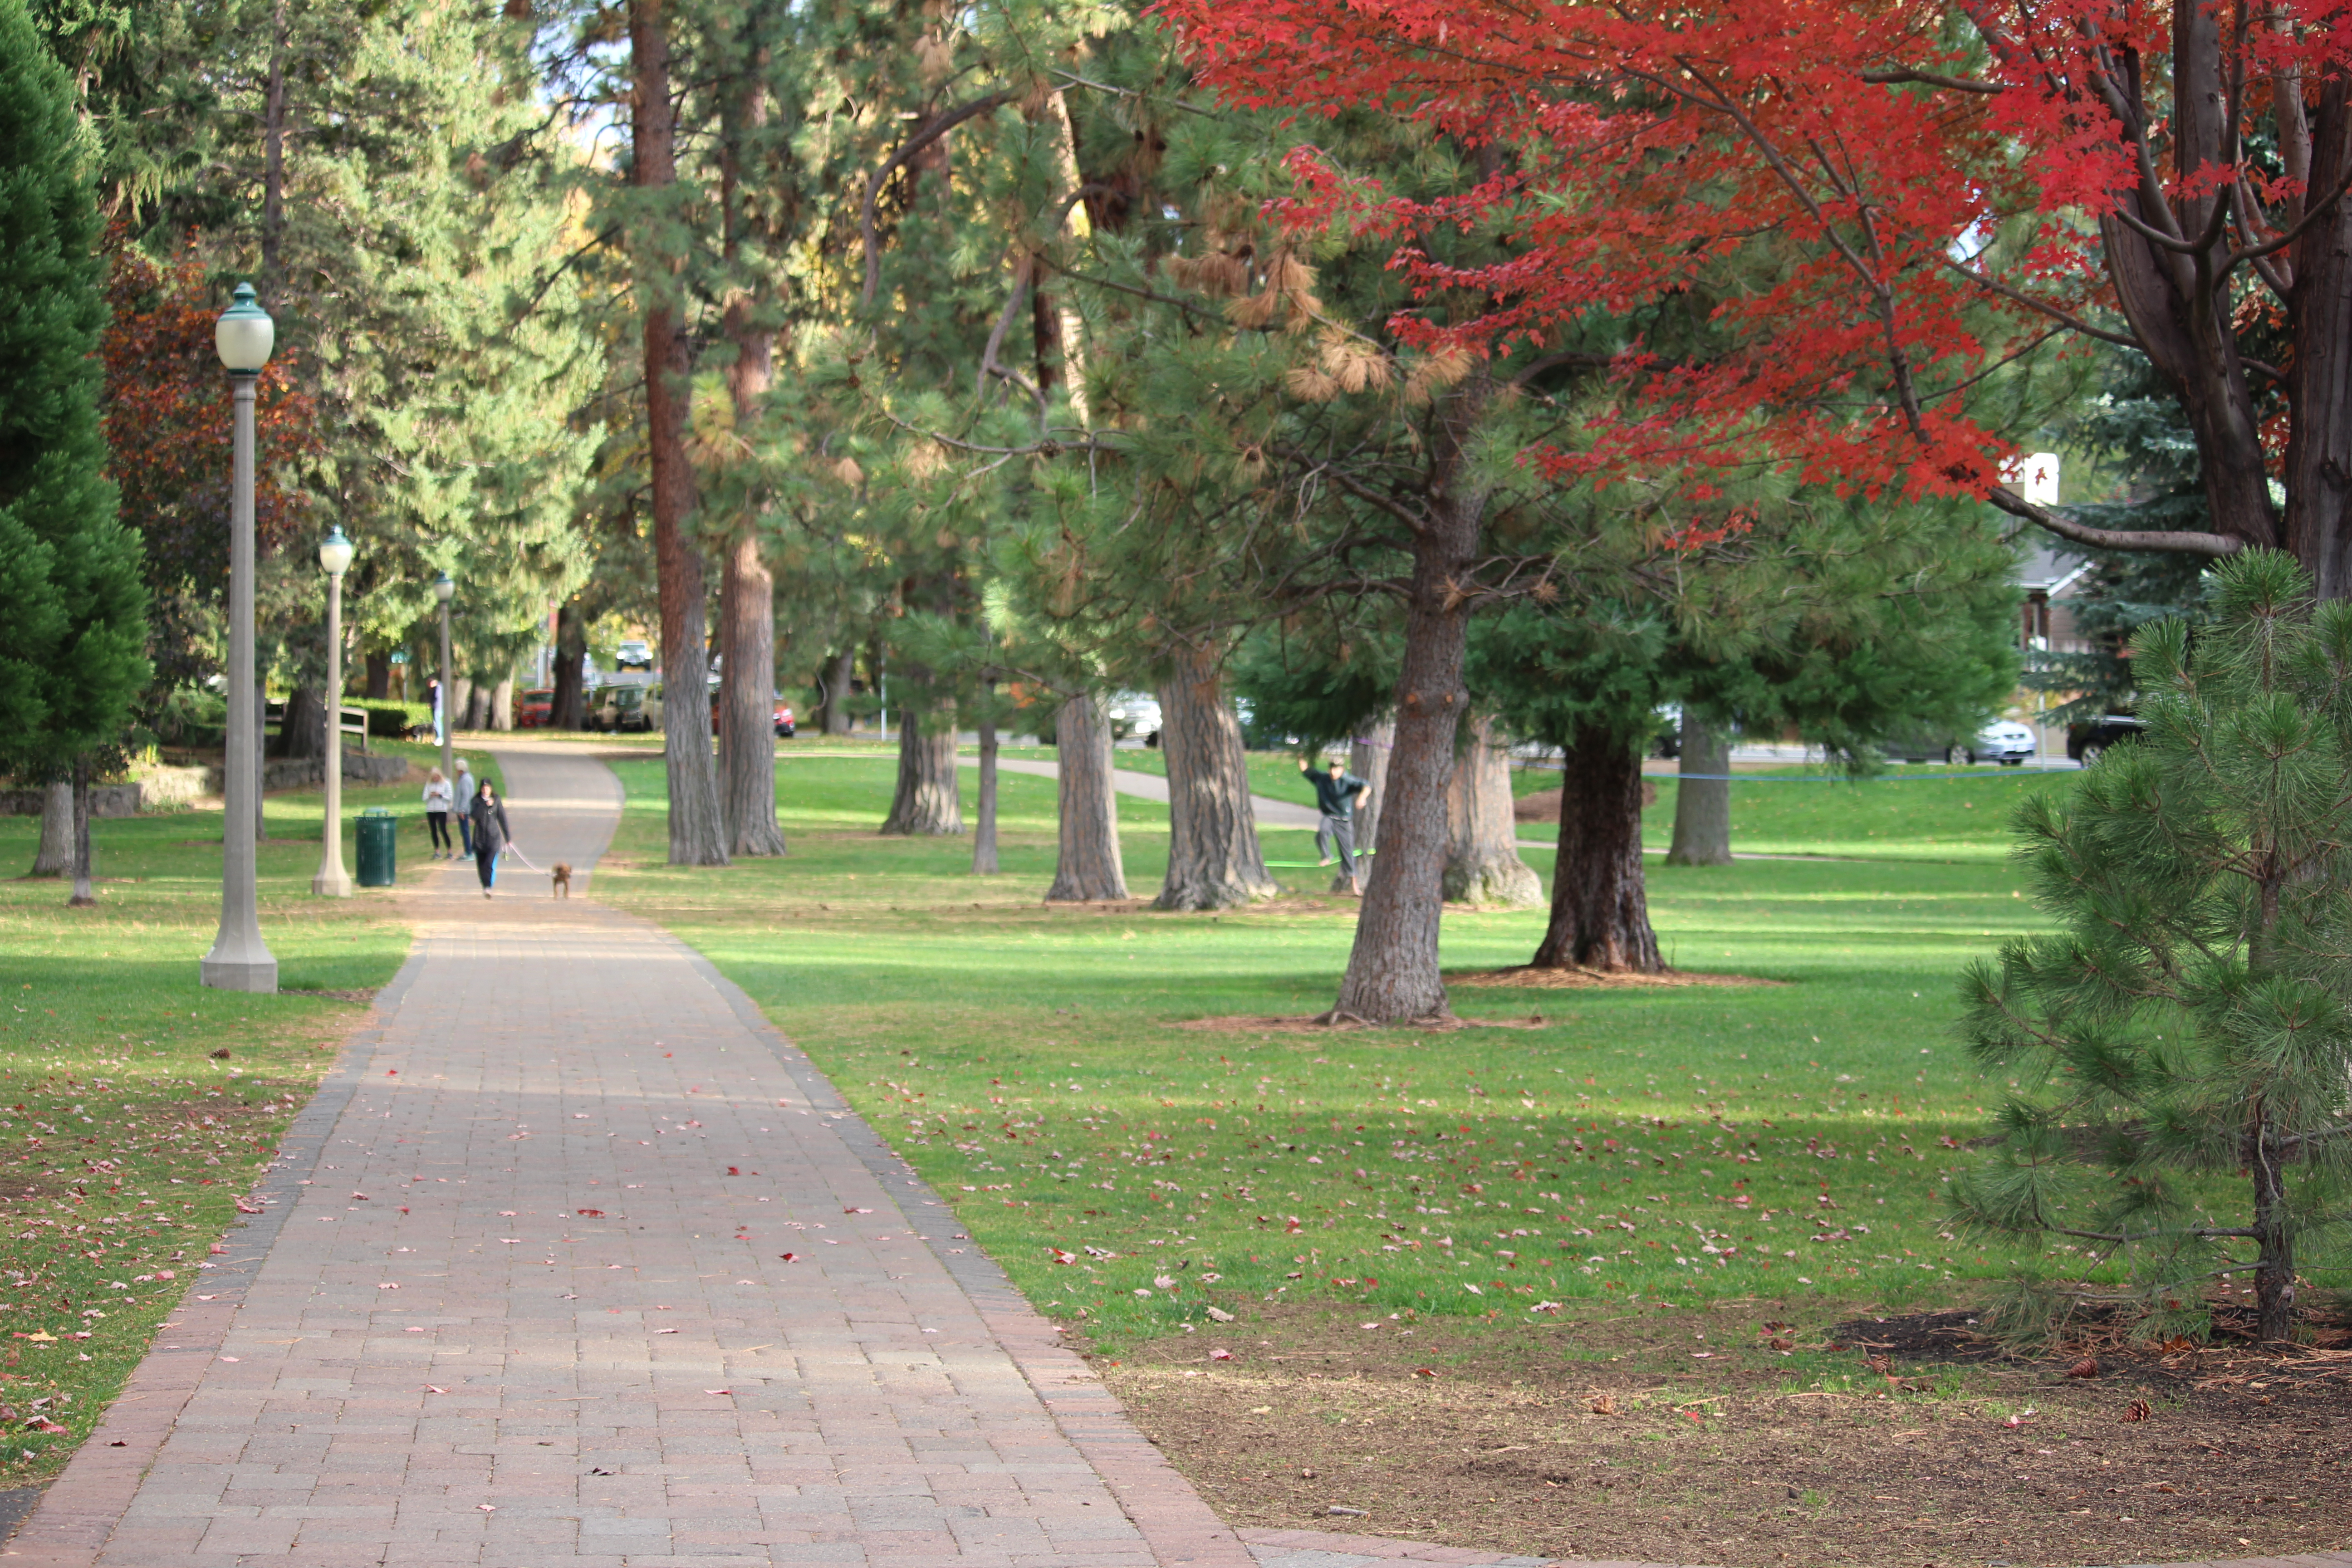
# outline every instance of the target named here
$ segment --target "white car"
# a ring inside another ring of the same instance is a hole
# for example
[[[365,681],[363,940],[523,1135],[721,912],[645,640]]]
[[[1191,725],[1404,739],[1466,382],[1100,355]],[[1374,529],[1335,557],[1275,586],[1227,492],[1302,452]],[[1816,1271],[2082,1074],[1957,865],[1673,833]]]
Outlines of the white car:
[[[1157,745],[1162,726],[1160,706],[1152,693],[1123,692],[1114,695],[1107,706],[1114,737],[1120,740],[1140,736],[1147,745]]]
[[[1966,749],[1966,758],[1971,763],[1987,761],[1996,762],[2004,766],[2018,766],[2037,754],[2038,745],[2033,731],[2021,723],[2000,720],[1987,725]]]

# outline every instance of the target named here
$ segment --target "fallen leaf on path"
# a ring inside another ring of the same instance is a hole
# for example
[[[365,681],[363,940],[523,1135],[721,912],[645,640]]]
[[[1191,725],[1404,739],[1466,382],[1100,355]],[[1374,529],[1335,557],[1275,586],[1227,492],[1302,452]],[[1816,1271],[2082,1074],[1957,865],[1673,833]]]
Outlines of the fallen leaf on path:
[[[1231,1322],[1236,1321],[1235,1315],[1220,1308],[1212,1306],[1207,1309],[1207,1314],[1213,1321],[1220,1322]]]
[[[1209,1352],[1209,1359],[1222,1362],[1234,1360],[1233,1352],[1226,1349],[1217,1348]]]
[[[436,1385],[425,1385],[425,1392],[436,1394],[445,1394],[448,1392],[446,1388]]]

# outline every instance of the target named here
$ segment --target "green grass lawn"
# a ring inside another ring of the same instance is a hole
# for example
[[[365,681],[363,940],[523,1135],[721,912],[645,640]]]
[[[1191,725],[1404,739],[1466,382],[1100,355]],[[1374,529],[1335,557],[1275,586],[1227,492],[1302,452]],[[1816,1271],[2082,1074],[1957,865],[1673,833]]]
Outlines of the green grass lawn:
[[[1539,1027],[1291,1033],[1258,1027],[1183,1028],[1188,1020],[1313,1014],[1328,1005],[1351,941],[1353,903],[1312,895],[1313,872],[1287,872],[1295,894],[1259,910],[1205,916],[1044,909],[1054,853],[1051,781],[1005,777],[1002,876],[968,876],[969,841],[879,838],[893,767],[877,756],[792,758],[778,767],[791,858],[704,872],[667,868],[659,764],[621,763],[630,806],[598,894],[669,925],[745,987],[931,1184],[1039,1306],[1112,1343],[1168,1331],[1222,1298],[1327,1299],[1377,1312],[1517,1313],[1548,1300],[1682,1302],[1801,1292],[1892,1302],[1966,1298],[2006,1261],[1941,1233],[1939,1194],[2000,1090],[1969,1066],[1948,1031],[1959,963],[2036,922],[2013,872],[1992,858],[1948,863],[1750,862],[1712,870],[1651,868],[1652,912],[1674,964],[1780,980],[1774,987],[1546,991],[1456,987],[1459,1013]],[[1444,962],[1464,971],[1524,963],[1539,938],[1539,912],[1447,913]],[[1778,830],[1810,843],[1872,843],[1877,801],[1916,814],[1911,796],[1846,790],[1791,811]],[[1165,867],[1165,810],[1120,801],[1129,883],[1147,898]],[[1971,792],[1972,812],[2042,780],[1908,787]]]
[[[60,1468],[201,1270],[209,1247],[236,1217],[235,1205],[315,1086],[363,1005],[330,992],[366,992],[389,981],[408,950],[409,935],[381,894],[317,900],[307,891],[319,860],[322,796],[316,791],[268,798],[268,841],[258,849],[263,933],[279,962],[283,994],[265,996],[203,989],[197,968],[218,924],[221,816],[217,811],[180,810],[92,824],[98,907],[68,910],[62,880],[18,878],[0,882],[0,1405],[13,1429],[0,1450],[0,1488],[38,1481]],[[402,809],[403,859],[415,860],[426,838],[411,787],[346,787],[346,811],[381,805]],[[37,842],[37,818],[0,816],[0,864],[29,866]],[[37,1415],[63,1430],[14,1430]]]
[[[2075,773],[1906,765],[1859,782],[1823,782],[1822,768],[1769,770],[1735,779],[1730,785],[1734,853],[1822,856],[1999,864],[2009,855],[2009,826],[2017,803],[2027,795],[2066,791]],[[1660,850],[1670,845],[1678,784],[1671,774],[1654,776],[1659,800],[1643,813],[1643,843]],[[1514,776],[1520,795],[1558,784],[1558,773],[1526,768]],[[1556,822],[1520,823],[1521,839],[1556,842]]]

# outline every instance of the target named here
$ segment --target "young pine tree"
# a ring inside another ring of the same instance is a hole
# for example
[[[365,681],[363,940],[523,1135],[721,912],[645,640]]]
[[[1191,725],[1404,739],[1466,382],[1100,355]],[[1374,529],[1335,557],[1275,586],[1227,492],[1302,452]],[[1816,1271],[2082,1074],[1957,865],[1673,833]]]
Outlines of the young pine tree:
[[[2261,1339],[2289,1337],[2301,1269],[2342,1248],[2352,1215],[2352,1119],[2345,1106],[2352,1054],[2352,862],[2341,830],[2352,788],[2352,604],[2314,605],[2311,581],[2285,554],[2253,551],[2218,568],[2212,621],[2195,635],[2182,619],[2159,620],[2135,637],[2147,732],[2086,772],[2069,801],[2030,800],[2018,815],[2022,856],[2060,931],[2012,942],[1965,976],[1968,1041],[1979,1062],[2024,1084],[2000,1113],[1995,1161],[1955,1186],[1956,1218],[1978,1231],[2074,1241],[2127,1272],[2120,1289],[2077,1283],[2055,1292],[2057,1310],[2118,1300],[2175,1320],[2203,1315],[2207,1284],[2251,1275]]]
[[[144,656],[146,603],[135,539],[121,526],[100,423],[98,341],[106,319],[97,211],[69,81],[32,26],[22,0],[0,0],[0,595],[10,608],[0,632],[0,752],[18,773],[43,780],[71,774],[74,789],[74,903],[89,902],[88,794],[94,753],[116,743],[150,669]]]

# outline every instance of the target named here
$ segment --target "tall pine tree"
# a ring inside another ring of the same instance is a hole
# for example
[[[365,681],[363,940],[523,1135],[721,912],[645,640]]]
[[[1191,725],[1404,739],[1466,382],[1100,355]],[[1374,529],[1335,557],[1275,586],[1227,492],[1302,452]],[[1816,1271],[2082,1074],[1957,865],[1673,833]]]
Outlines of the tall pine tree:
[[[97,753],[119,741],[134,698],[146,680],[144,594],[135,539],[120,524],[99,416],[99,338],[106,319],[98,214],[86,144],[78,133],[72,84],[37,34],[22,0],[0,0],[0,592],[11,613],[0,621],[1,744],[17,773],[43,779],[69,772],[75,791],[74,903],[91,901],[87,793]]]

